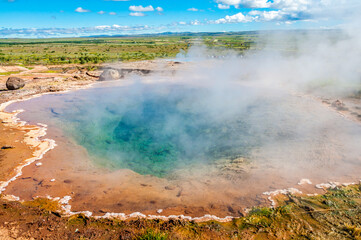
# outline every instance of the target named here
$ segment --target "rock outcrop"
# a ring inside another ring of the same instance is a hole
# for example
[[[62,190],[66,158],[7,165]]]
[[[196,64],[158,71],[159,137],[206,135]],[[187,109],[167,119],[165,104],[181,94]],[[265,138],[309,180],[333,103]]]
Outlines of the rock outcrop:
[[[334,101],[331,105],[333,107],[337,109],[338,110],[343,111],[347,111],[348,109],[344,103],[339,100]]]
[[[24,87],[25,85],[25,81],[23,79],[16,77],[9,77],[6,83],[6,86],[8,90],[16,90]]]
[[[2,150],[11,149],[15,148],[14,147],[14,146],[9,145],[5,145],[1,147]]]
[[[99,80],[100,81],[102,81],[117,80],[121,78],[121,74],[120,76],[119,71],[112,69],[108,69],[106,70],[100,75]]]

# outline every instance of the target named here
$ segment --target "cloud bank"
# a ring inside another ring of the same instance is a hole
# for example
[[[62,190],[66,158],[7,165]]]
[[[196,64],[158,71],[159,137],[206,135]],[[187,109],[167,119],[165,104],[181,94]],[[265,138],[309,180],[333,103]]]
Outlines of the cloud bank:
[[[348,17],[347,14],[351,14],[356,12],[356,9],[360,10],[361,3],[356,0],[351,0],[347,1],[343,0],[339,1],[335,0],[276,0],[272,1],[266,0],[258,0],[254,1],[250,0],[215,0],[219,9],[227,9],[231,6],[238,8],[245,8],[251,10],[247,12],[243,11],[233,15],[226,15],[225,17],[209,22],[214,24],[235,23],[260,22],[289,22],[315,20],[313,21],[335,19]]]
[[[71,28],[24,28],[20,29],[6,28],[0,28],[0,38],[38,38],[59,37],[63,37],[84,36],[106,34],[112,35],[123,34],[138,34],[145,33],[153,29],[153,28],[147,25],[135,26],[119,25],[115,24],[113,25],[102,25],[93,27]]]

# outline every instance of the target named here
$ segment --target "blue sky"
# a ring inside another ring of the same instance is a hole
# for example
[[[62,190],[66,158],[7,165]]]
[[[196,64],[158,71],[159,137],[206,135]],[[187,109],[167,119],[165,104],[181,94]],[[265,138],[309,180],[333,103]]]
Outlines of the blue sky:
[[[200,0],[196,1],[186,0],[179,1],[175,0],[166,1],[162,0],[64,0],[0,0],[0,37],[49,37],[80,36],[104,34],[129,34],[154,33],[170,31],[175,32],[190,31],[194,32],[209,31],[235,31],[281,29],[333,28],[344,22],[345,18],[343,12],[360,5],[354,0],[345,1],[327,0]]]

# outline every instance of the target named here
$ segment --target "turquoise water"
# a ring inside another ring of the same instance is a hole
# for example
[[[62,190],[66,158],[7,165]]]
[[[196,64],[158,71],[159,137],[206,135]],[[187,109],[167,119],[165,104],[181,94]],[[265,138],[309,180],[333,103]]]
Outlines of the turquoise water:
[[[47,95],[11,105],[10,111],[16,109],[26,109],[21,118],[32,123],[48,123],[50,128],[60,128],[66,137],[72,139],[87,150],[91,159],[97,166],[111,170],[130,169],[140,174],[162,177],[173,177],[194,169],[206,171],[216,168],[222,173],[222,169],[234,159],[242,157],[254,163],[287,168],[294,169],[305,166],[336,166],[335,161],[341,158],[353,163],[360,155],[360,127],[342,118],[333,112],[309,99],[262,89],[256,89],[235,84],[196,87],[191,84],[180,85],[170,84],[147,84],[135,81],[124,87],[123,82],[119,81],[87,89],[61,94]],[[80,160],[75,155],[73,161]]]
[[[107,86],[99,85],[93,88],[71,92],[64,94],[47,95],[24,102],[26,111],[24,119],[34,122],[48,123],[54,127],[61,128],[65,135],[87,150],[91,159],[96,165],[110,170],[125,169],[130,169],[140,174],[162,177],[173,176],[174,171],[217,166],[221,162],[227,162],[240,157],[251,159],[254,151],[262,148],[264,144],[277,142],[280,146],[291,141],[301,141],[304,136],[297,133],[300,121],[308,121],[303,112],[294,111],[289,98],[286,102],[279,92],[271,97],[265,97],[263,93],[251,88],[234,84],[228,84],[221,87],[209,86],[196,87],[191,84],[180,85],[172,84],[148,84],[137,82],[124,86],[119,82],[114,82]]]
[[[137,86],[130,87],[100,88],[79,92],[76,99],[70,99],[63,101],[72,103],[61,107],[54,107],[52,111],[67,133],[75,139],[77,143],[85,147],[95,162],[100,165],[112,169],[130,169],[140,174],[148,174],[161,177],[167,176],[176,170],[189,167],[193,164],[209,164],[219,159],[230,159],[248,155],[250,150],[258,144],[257,136],[252,135],[251,129],[245,117],[237,116],[231,119],[218,118],[214,116],[223,113],[197,106],[203,98],[209,94],[206,89],[196,88],[189,88],[171,85],[150,85],[141,87]]]

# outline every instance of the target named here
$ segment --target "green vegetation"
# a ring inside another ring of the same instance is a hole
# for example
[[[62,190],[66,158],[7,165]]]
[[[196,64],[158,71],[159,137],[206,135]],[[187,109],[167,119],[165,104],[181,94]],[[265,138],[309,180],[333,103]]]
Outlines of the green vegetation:
[[[68,217],[61,217],[55,210],[54,202],[48,199],[37,199],[33,201],[23,203],[0,200],[0,227],[4,228],[15,229],[19,228],[16,237],[32,237],[36,239],[50,238],[63,240],[65,235],[67,239],[142,239],[146,240],[185,239],[361,239],[361,185],[354,185],[330,190],[325,194],[317,196],[299,196],[287,195],[279,198],[279,207],[274,209],[265,207],[252,209],[247,216],[234,219],[230,222],[222,223],[215,221],[204,222],[200,223],[176,219],[171,219],[166,221],[158,219],[151,220],[147,219],[131,219],[124,221],[117,219],[90,218],[81,214]]]
[[[182,51],[186,51],[193,44],[203,43],[207,46],[225,49],[233,49],[242,53],[246,50],[250,49],[255,43],[257,36],[256,32],[249,33],[227,34],[220,35],[212,34],[201,36],[166,36],[158,35],[154,36],[132,37],[85,38],[51,39],[4,39],[0,40],[0,64],[5,65],[27,65],[42,64],[46,65],[57,64],[96,64],[105,62],[151,60],[157,58],[172,58]]]
[[[158,37],[152,38],[87,38],[53,39],[6,39],[0,40],[0,64],[7,65],[11,65],[56,64],[84,64],[89,63],[96,64],[104,62],[121,61],[126,61],[149,60],[157,58],[169,58],[174,57],[179,53],[181,49],[186,50],[190,44],[191,40],[187,39],[182,39],[178,37]]]
[[[281,50],[286,54],[293,54],[297,49],[297,44],[303,41],[310,36],[326,36],[334,42],[343,37],[338,31],[300,31],[287,31],[287,33],[274,31],[254,32],[256,31],[242,32],[214,33],[184,33],[174,34],[170,33],[150,35],[107,37],[74,38],[52,39],[0,39],[0,64],[5,65],[24,65],[45,64],[49,65],[54,64],[96,64],[105,62],[151,60],[157,58],[172,58],[182,51],[187,51],[190,46],[196,44],[203,44],[208,47],[226,50],[231,49],[243,54],[248,50]]]
[[[258,39],[258,34],[254,32],[254,33],[243,34],[239,35],[235,35],[213,36],[204,36],[203,39],[204,44],[209,47],[214,47],[227,49],[231,49],[241,52],[239,53],[243,53],[247,50],[256,48],[257,44],[256,43]]]
[[[12,71],[8,72],[0,72],[0,76],[8,76],[13,74],[17,74],[21,72],[19,71]]]
[[[159,233],[159,232],[157,233],[152,230],[153,229],[148,229],[144,234],[139,237],[139,240],[166,240],[167,238],[167,234],[163,233]]]

